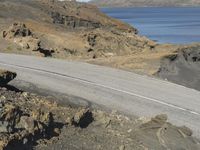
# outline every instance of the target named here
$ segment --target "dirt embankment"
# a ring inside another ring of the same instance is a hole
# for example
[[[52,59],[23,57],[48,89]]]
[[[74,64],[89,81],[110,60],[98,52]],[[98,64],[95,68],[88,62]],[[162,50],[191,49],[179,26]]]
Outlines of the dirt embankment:
[[[53,99],[40,96],[33,94],[20,91],[12,91],[4,87],[0,87],[0,150],[12,150],[16,149],[25,150],[51,150],[64,149],[75,150],[81,149],[94,150],[92,149],[126,150],[139,149],[137,150],[154,149],[181,149],[196,150],[200,149],[199,141],[192,136],[192,131],[186,127],[177,127],[167,122],[167,115],[159,115],[154,118],[131,118],[115,113],[109,113],[98,110],[92,110],[89,108],[83,108],[58,105]],[[1,71],[0,76],[1,78],[0,83],[5,86],[7,82],[14,78],[17,74],[7,71]]]

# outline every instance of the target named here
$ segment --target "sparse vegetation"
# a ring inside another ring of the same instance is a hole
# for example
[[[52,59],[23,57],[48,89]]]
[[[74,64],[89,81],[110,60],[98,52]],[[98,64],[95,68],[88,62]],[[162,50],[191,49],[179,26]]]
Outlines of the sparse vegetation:
[[[22,51],[22,48],[21,47],[17,47],[18,52],[19,51]]]
[[[6,51],[11,51],[13,48],[10,46],[9,45],[6,49]]]

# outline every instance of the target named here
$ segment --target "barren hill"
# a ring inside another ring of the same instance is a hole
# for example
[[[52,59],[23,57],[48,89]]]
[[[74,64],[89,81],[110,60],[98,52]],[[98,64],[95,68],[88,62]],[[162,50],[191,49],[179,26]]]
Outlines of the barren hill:
[[[108,56],[130,54],[136,51],[140,51],[144,49],[151,49],[154,43],[146,38],[137,35],[137,30],[131,26],[118,20],[112,18],[100,12],[98,8],[92,5],[70,1],[44,0],[16,0],[14,1],[0,0],[0,29],[2,33],[0,40],[3,45],[0,45],[1,51],[12,52],[17,51],[17,53],[24,53],[37,55],[44,54],[44,55],[59,58],[93,58],[106,57]]]
[[[81,60],[96,64],[112,66],[112,67],[123,68],[144,72],[153,73],[158,69],[159,65],[157,65],[161,56],[168,54],[170,51],[164,52],[164,51],[157,53],[156,48],[158,44],[151,40],[139,35],[137,29],[127,24],[103,14],[96,6],[84,3],[66,1],[50,0],[0,0],[0,30],[1,34],[0,39],[0,52],[24,54],[50,57],[77,60]],[[152,59],[153,63],[149,63],[150,59]]]
[[[160,45],[151,40],[139,35],[137,29],[127,24],[103,14],[96,6],[89,4],[70,1],[46,0],[0,0],[0,52],[24,54],[75,60],[80,60],[95,64],[108,66],[125,69],[142,73],[153,74],[159,70],[160,66],[160,60],[164,57],[173,54],[181,46],[173,45]]]
[[[102,7],[102,6],[111,7],[147,7],[162,6],[198,6],[200,5],[200,1],[198,0],[92,0],[91,3],[95,4]]]

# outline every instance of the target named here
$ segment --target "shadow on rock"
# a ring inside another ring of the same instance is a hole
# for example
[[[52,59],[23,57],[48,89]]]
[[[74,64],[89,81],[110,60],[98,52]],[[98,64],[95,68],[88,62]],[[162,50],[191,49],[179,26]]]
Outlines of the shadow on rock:
[[[94,120],[92,112],[88,109],[83,109],[81,110],[75,114],[75,115],[72,120],[72,124],[77,127],[83,128],[87,128]]]
[[[52,54],[56,52],[53,50],[49,50],[41,48],[39,48],[38,51],[43,54],[44,54],[44,57],[52,57]]]

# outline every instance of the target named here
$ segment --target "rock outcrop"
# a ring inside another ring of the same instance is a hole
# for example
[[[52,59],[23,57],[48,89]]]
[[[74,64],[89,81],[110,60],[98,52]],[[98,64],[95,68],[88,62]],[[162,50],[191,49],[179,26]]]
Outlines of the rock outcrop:
[[[120,21],[107,16],[101,12],[100,12],[98,8],[92,5],[88,4],[80,3],[72,1],[65,1],[61,2],[57,0],[53,1],[43,0],[44,1],[40,0],[44,3],[40,4],[44,6],[44,10],[48,12],[48,13],[52,19],[53,23],[63,24],[67,27],[74,28],[84,28],[88,29],[95,28],[114,29],[123,31],[124,32],[131,32],[136,34],[137,30],[131,26]]]
[[[192,132],[190,129],[184,126],[180,127],[173,126],[171,123],[167,122],[167,115],[158,115],[145,123],[141,124],[139,128],[141,128],[139,130],[132,134],[139,138],[137,139],[142,143],[146,143],[144,144],[146,148],[155,149],[184,149],[188,146],[185,145],[193,145],[192,143],[194,142],[198,144],[190,149],[199,149],[198,142],[197,140],[192,142],[190,140],[193,133]]]
[[[13,92],[11,92],[0,89],[1,95],[0,100],[0,113],[1,111],[0,118],[0,150],[4,150],[7,149],[11,150],[18,149],[27,150],[32,149],[36,141],[40,139],[48,139],[54,136],[57,136],[57,134],[54,130],[58,128],[59,128],[57,124],[54,120],[53,115],[47,108],[47,105],[43,107],[42,108],[42,104],[45,105],[45,102],[44,102],[37,100],[35,96],[29,96],[25,93],[18,93],[18,95],[17,95]],[[28,97],[31,98],[31,101],[26,101]],[[9,96],[9,101],[8,99]]]
[[[177,54],[170,55],[164,58],[163,59],[161,62],[161,66],[159,70],[156,74],[158,76],[164,79],[166,79],[172,82],[186,86],[192,88],[199,90],[200,90],[200,77],[199,75],[200,71],[199,66],[200,68],[200,45],[193,45],[191,46],[186,46],[177,50]]]
[[[93,117],[92,111],[91,113],[90,109],[82,109],[76,113],[72,119],[71,122],[73,125],[83,128],[86,128],[89,124],[93,122],[94,118]]]
[[[35,50],[37,51],[40,47],[40,40],[38,38],[34,37],[33,33],[26,27],[26,25],[20,22],[18,23],[12,23],[14,24],[10,26],[7,30],[3,31],[3,38],[8,39],[6,40],[11,40],[15,43],[19,45],[24,48],[32,50],[32,51]]]
[[[8,30],[3,31],[3,37],[4,39],[12,41],[23,48],[32,51],[37,51],[43,54],[44,54],[45,57],[52,56],[52,52],[53,54],[54,52],[53,50],[49,50],[41,46],[41,40],[37,37],[31,31],[24,23],[19,22],[17,23],[13,23],[8,29]]]
[[[32,96],[32,101],[28,101],[28,93],[19,93],[17,94],[13,91],[9,91],[5,88],[0,88],[0,150],[4,150],[9,149],[9,150],[20,149],[27,150],[32,149],[34,142],[41,138],[45,138],[47,139],[51,137],[56,135],[53,130],[57,127],[56,123],[53,118],[53,114],[47,109],[44,107],[40,107],[45,103],[36,99],[33,100],[34,96]],[[16,73],[14,73],[7,71],[0,71],[0,86],[6,86],[7,83],[16,77]]]
[[[62,15],[58,12],[51,12],[51,16],[53,20],[53,23],[57,24],[61,24],[65,25],[65,26],[73,29],[78,28],[82,28],[80,27],[89,29],[92,28],[99,28],[103,26],[98,22],[94,22],[90,20],[84,20],[84,19],[72,16],[68,16]]]
[[[0,86],[5,86],[5,85],[16,77],[16,73],[8,71],[2,70],[0,70]]]
[[[7,31],[3,31],[3,38],[11,39],[13,38],[20,37],[24,37],[31,36],[32,34],[30,30],[30,29],[27,28],[25,24],[19,23],[14,23],[12,26],[11,25]]]

